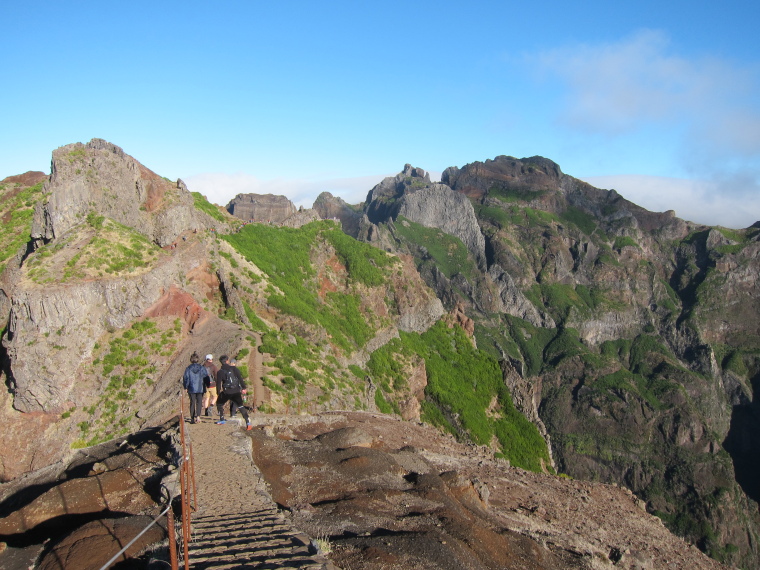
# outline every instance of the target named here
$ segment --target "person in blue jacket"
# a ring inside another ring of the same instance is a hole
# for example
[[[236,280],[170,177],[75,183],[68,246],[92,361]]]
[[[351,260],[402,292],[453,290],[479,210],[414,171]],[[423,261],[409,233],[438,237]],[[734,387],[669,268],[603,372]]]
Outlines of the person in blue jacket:
[[[185,370],[183,377],[183,386],[189,395],[190,403],[190,423],[194,424],[200,422],[200,415],[202,407],[202,399],[206,383],[210,381],[207,369],[199,363],[201,358],[195,351],[190,358],[191,363]]]

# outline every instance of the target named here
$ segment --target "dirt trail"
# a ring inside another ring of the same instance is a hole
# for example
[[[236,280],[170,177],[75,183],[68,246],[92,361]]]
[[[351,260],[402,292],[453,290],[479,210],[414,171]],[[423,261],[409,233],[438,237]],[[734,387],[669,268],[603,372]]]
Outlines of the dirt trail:
[[[251,459],[251,441],[242,427],[242,421],[233,420],[224,425],[217,425],[209,418],[203,418],[200,424],[186,425],[192,443],[198,496],[198,510],[192,517],[193,534],[189,549],[190,567],[197,570],[218,570],[236,568],[265,568],[269,569],[302,568],[313,570],[337,570],[335,566],[312,546],[310,538],[294,529],[269,496],[263,478]],[[254,425],[260,417],[254,413]]]

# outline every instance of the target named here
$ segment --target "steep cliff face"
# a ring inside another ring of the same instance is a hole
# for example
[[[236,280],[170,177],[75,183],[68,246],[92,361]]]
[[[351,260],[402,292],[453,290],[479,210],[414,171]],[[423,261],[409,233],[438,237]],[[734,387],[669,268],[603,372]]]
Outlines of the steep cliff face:
[[[754,392],[760,370],[758,315],[760,296],[756,282],[760,228],[730,230],[700,226],[676,218],[673,212],[652,213],[624,199],[617,192],[597,189],[566,174],[553,162],[541,157],[520,159],[503,156],[447,170],[442,175],[443,186],[470,200],[476,221],[461,217],[468,230],[441,224],[441,196],[417,199],[434,187],[409,168],[370,191],[365,210],[372,229],[359,235],[392,250],[414,254],[421,274],[448,308],[461,303],[475,322],[478,346],[500,358],[517,406],[549,437],[558,468],[576,477],[623,483],[639,495],[675,530],[718,558],[752,566],[757,553],[760,524],[756,507],[758,463],[746,459],[758,450],[750,434],[760,424]],[[485,267],[465,235],[480,233],[484,238]],[[401,213],[406,203],[414,201],[415,207]]]
[[[80,363],[93,358],[93,347],[108,330],[123,329],[142,316],[187,270],[197,263],[201,252],[191,247],[175,255],[163,255],[156,266],[145,272],[113,279],[53,284],[39,284],[28,278],[28,273],[15,289],[12,301],[6,346],[12,367],[15,386],[14,408],[23,412],[63,412],[73,406],[80,406],[91,397],[87,390],[77,389],[85,379],[76,373]],[[50,344],[42,339],[53,341],[52,351]]]
[[[454,192],[447,185],[430,183],[429,173],[407,164],[402,172],[394,177],[388,177],[370,191],[367,197],[365,211],[368,220],[375,224],[392,219],[404,218],[427,227],[434,227],[461,240],[480,267],[485,267],[485,242],[482,234],[479,230],[472,206],[466,198]]]
[[[270,194],[263,195],[248,193],[250,194],[239,194],[229,202],[226,208],[229,213],[243,220],[252,222],[281,223],[297,211],[296,207],[289,199],[284,196],[278,196]]]

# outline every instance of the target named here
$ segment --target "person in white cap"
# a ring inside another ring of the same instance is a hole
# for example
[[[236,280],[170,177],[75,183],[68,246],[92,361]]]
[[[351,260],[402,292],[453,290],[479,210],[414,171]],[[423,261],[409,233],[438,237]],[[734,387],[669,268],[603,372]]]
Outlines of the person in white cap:
[[[212,416],[211,409],[216,404],[218,396],[217,390],[216,379],[218,369],[213,360],[213,354],[207,354],[203,366],[207,369],[210,379],[206,387],[206,391],[204,394],[202,405],[205,416]]]

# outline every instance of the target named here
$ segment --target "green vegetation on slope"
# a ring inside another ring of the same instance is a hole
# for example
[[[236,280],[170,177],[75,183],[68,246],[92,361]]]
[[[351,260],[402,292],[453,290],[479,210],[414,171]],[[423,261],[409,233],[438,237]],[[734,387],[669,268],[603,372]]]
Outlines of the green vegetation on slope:
[[[210,203],[200,192],[190,192],[194,199],[194,208],[207,214],[218,221],[225,222],[235,221],[237,219],[230,216],[225,217],[218,207]]]
[[[327,242],[334,248],[337,256],[345,265],[350,279],[369,287],[382,285],[385,280],[384,271],[388,271],[393,262],[391,257],[376,248],[352,239],[336,229],[332,222],[314,222],[301,228],[285,228],[259,224],[246,225],[240,232],[222,237],[247,259],[269,276],[268,303],[283,313],[299,318],[308,324],[321,327],[328,333],[333,343],[347,353],[362,347],[373,334],[376,317],[362,310],[359,297],[355,294],[325,294],[320,296],[315,278],[317,273],[311,262],[310,253],[320,240]]]
[[[27,264],[29,277],[37,283],[43,284],[101,277],[129,275],[149,267],[157,260],[162,253],[161,249],[138,232],[117,222],[91,212],[87,217],[87,225],[78,226],[67,235],[39,248],[29,260]]]
[[[42,190],[43,182],[22,190],[16,190],[17,186],[9,185],[0,185],[0,218],[2,222],[0,226],[0,274],[4,270],[8,259],[17,253],[30,239],[31,224],[36,203],[44,198]]]
[[[424,248],[440,270],[449,278],[459,273],[463,274],[467,279],[471,279],[474,273],[475,265],[469,256],[467,248],[459,239],[436,228],[427,227],[399,216],[395,224],[395,231],[408,242]]]
[[[442,321],[423,334],[405,333],[372,354],[368,369],[387,396],[394,391],[405,362],[416,356],[424,359],[428,380],[426,400],[423,404],[423,419],[460,437],[465,436],[482,445],[490,445],[497,441],[500,455],[510,460],[512,464],[529,470],[540,471],[550,463],[545,442],[534,425],[515,409],[497,361],[487,353],[474,348],[470,340],[459,327],[448,328]]]
[[[157,369],[151,362],[157,355],[169,359],[174,355],[181,332],[181,323],[178,318],[169,326],[161,326],[154,320],[147,319],[134,322],[132,326],[109,340],[107,347],[95,346],[96,357],[92,364],[92,373],[107,383],[97,401],[90,406],[76,411],[77,418],[83,418],[77,425],[80,431],[79,438],[72,443],[72,448],[82,448],[104,442],[131,431],[130,421],[134,418],[136,409],[141,405],[139,400],[148,397],[148,389],[154,382],[153,378]]]

